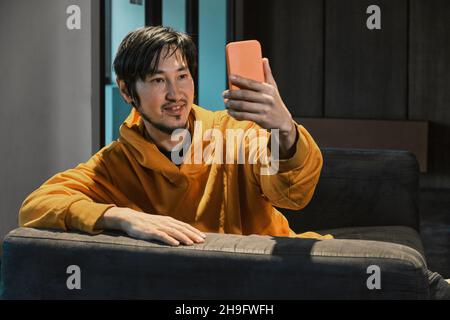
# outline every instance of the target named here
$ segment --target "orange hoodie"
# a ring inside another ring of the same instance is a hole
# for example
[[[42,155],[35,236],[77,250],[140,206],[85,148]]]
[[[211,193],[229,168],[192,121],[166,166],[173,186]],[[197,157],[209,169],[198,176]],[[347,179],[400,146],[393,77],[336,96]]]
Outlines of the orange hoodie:
[[[190,224],[204,232],[301,237],[331,238],[331,235],[321,236],[312,232],[297,235],[289,227],[287,220],[274,206],[298,210],[302,209],[310,201],[319,178],[323,160],[319,148],[303,126],[296,124],[299,135],[294,156],[290,159],[280,160],[278,173],[273,175],[259,175],[261,165],[248,163],[240,164],[182,164],[179,168],[159,151],[153,142],[145,138],[145,127],[139,114],[133,110],[120,128],[120,138],[93,155],[87,162],[55,175],[27,197],[21,206],[19,217],[19,226],[40,228],[75,229],[90,233],[97,233],[103,231],[94,229],[96,223],[106,210],[114,206],[125,207],[152,214],[168,215]],[[201,130],[195,131],[192,140],[201,139],[207,129],[218,129],[225,135],[225,129],[240,129],[259,128],[254,122],[238,121],[229,116],[226,111],[211,112],[193,104],[189,119],[191,129],[194,120],[201,121]],[[188,149],[192,154],[194,148],[194,141]],[[207,140],[199,145],[206,146]]]

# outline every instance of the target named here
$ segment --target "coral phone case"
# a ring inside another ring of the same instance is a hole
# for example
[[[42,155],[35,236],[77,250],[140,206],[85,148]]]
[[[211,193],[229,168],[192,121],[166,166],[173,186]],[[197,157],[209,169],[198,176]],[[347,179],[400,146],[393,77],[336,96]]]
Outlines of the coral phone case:
[[[263,68],[261,47],[259,42],[256,40],[248,40],[244,41],[232,42],[226,45],[226,51],[227,69],[228,75],[233,74],[252,79],[261,82],[265,82]],[[233,86],[229,80],[228,82],[230,90],[235,90],[240,88]]]

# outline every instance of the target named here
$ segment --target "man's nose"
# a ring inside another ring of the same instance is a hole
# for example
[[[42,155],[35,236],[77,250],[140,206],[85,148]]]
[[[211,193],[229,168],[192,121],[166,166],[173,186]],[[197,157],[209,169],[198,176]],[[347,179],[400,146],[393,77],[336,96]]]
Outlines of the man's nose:
[[[167,99],[170,100],[177,101],[179,100],[181,96],[181,92],[179,88],[176,83],[170,82],[168,82],[167,91]]]

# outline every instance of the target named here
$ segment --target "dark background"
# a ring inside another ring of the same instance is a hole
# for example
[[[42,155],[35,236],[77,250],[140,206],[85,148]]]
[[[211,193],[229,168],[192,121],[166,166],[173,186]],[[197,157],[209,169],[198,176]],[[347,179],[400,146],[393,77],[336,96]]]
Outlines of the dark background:
[[[271,65],[284,101],[295,117],[413,121],[428,121],[428,171],[421,176],[421,186],[427,188],[450,188],[450,1],[442,0],[381,0],[377,1],[355,0],[247,0],[234,2],[233,11],[235,19],[231,37],[235,40],[258,39],[263,47],[263,56],[271,57]],[[367,6],[377,4],[381,10],[381,30],[369,30],[366,26]],[[396,139],[395,135],[372,132],[381,139]]]

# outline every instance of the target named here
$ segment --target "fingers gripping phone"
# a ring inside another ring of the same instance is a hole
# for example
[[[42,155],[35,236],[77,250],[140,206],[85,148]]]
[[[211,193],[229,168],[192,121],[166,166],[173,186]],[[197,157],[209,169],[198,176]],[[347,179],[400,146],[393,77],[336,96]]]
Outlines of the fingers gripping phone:
[[[229,77],[232,74],[240,76],[261,82],[265,81],[262,58],[261,44],[256,40],[247,40],[245,41],[231,42],[226,45],[226,53],[227,69],[229,89],[232,90],[241,89],[236,86],[231,84]]]

